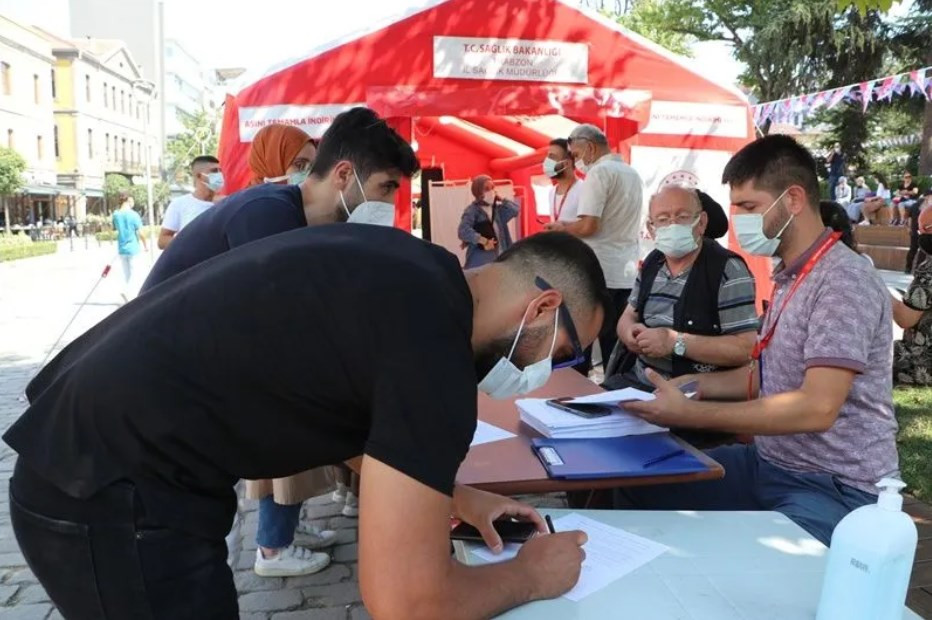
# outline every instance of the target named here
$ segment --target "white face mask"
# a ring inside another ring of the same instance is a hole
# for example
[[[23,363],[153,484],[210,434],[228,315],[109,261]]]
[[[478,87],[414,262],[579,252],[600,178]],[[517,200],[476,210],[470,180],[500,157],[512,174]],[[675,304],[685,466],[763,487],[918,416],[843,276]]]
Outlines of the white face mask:
[[[351,212],[349,211],[342,190],[340,193],[341,202],[348,219],[348,223],[375,225],[382,226],[393,226],[395,215],[395,204],[379,201],[370,201],[365,198],[365,191],[354,169],[353,174],[364,200]]]
[[[219,191],[224,185],[224,178],[222,172],[212,172],[204,174],[206,187],[213,192]]]
[[[734,220],[736,236],[741,247],[750,254],[769,257],[774,255],[779,246],[782,235],[794,218],[792,214],[785,225],[781,229],[773,239],[767,237],[764,231],[764,218],[777,204],[787,192],[788,187],[772,204],[763,214],[738,214],[734,216]]]
[[[680,258],[689,254],[699,248],[698,243],[694,236],[694,229],[700,220],[698,216],[692,225],[672,224],[656,229],[655,236],[656,247],[665,255],[672,258]]]
[[[543,162],[542,167],[544,174],[551,178],[554,178],[562,174],[565,169],[565,165],[558,170],[558,168],[561,162],[556,161],[547,157]]]
[[[286,180],[291,185],[299,185],[305,181],[309,175],[309,171],[299,171],[288,175],[284,175],[277,177],[267,177],[263,179],[263,183],[279,183]]]
[[[524,326],[527,313],[526,310],[507,358],[503,357],[497,363],[479,383],[478,388],[491,397],[497,399],[505,399],[526,394],[543,386],[549,380],[552,370],[552,357],[555,346],[559,317],[559,312],[555,310],[554,334],[549,355],[543,359],[527,366],[522,370],[518,369],[511,360]]]
[[[576,169],[584,173],[588,172],[590,166],[584,162],[581,158],[576,160],[575,165]]]

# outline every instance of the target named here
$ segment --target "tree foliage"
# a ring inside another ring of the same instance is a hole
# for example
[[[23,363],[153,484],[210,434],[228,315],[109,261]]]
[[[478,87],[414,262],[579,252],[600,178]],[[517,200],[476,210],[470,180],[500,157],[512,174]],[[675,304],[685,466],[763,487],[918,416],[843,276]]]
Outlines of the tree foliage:
[[[673,19],[678,19],[669,13],[670,9],[664,6],[666,0],[638,0],[627,13],[616,16],[609,14],[610,17],[614,17],[621,25],[668,49],[673,52],[685,56],[692,56],[691,49],[692,38],[681,32],[669,29],[665,26]]]
[[[130,181],[124,176],[120,174],[112,173],[105,176],[103,192],[108,199],[117,199],[122,192],[128,192],[131,186]]]
[[[219,141],[218,125],[219,121],[219,111],[202,108],[192,116],[179,112],[179,119],[184,127],[184,131],[168,140],[166,162],[169,181],[188,185],[191,181],[189,165],[192,159],[200,155],[216,155]]]
[[[145,217],[146,207],[148,200],[148,191],[146,183],[136,184],[131,186],[129,191],[135,202],[135,209]],[[161,181],[153,182],[153,209],[157,212],[156,205],[166,205],[170,197],[170,188],[167,183]]]
[[[25,159],[16,151],[5,147],[0,147],[0,196],[5,196],[10,195],[21,189],[24,184],[23,175],[27,166]]]

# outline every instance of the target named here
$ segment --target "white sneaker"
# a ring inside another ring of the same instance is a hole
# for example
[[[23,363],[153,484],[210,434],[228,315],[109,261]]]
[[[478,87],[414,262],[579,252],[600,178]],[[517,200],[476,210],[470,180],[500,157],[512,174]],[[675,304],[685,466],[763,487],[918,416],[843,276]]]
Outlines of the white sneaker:
[[[335,543],[337,535],[336,531],[328,530],[322,530],[315,526],[305,523],[299,523],[295,531],[295,537],[294,544],[314,550],[321,549],[331,546]]]
[[[342,514],[347,517],[358,517],[359,513],[358,502],[358,497],[351,491],[346,494],[345,504],[342,510]]]
[[[348,487],[344,484],[339,482],[338,481],[336,490],[332,494],[331,498],[334,503],[345,503],[348,491]]]
[[[264,577],[286,577],[307,575],[319,572],[328,566],[331,558],[325,553],[316,553],[304,548],[292,545],[278,551],[280,552],[274,557],[268,558],[263,557],[261,548],[257,548],[254,570],[257,575]]]

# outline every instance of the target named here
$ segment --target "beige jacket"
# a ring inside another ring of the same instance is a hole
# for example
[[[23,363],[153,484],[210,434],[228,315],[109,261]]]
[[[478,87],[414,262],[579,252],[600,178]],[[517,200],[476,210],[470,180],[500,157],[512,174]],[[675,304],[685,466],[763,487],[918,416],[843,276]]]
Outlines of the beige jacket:
[[[246,480],[246,498],[257,500],[273,495],[274,501],[279,504],[286,505],[299,504],[310,498],[331,492],[335,486],[335,479],[331,466],[323,466],[285,478],[250,481]]]

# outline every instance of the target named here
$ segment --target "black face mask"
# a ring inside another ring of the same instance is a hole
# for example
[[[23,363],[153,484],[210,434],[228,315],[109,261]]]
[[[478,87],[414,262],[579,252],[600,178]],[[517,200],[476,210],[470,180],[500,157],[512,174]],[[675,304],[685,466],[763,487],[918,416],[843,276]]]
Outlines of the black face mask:
[[[932,257],[932,233],[928,234],[923,234],[919,236],[919,245],[920,249],[928,255]]]

